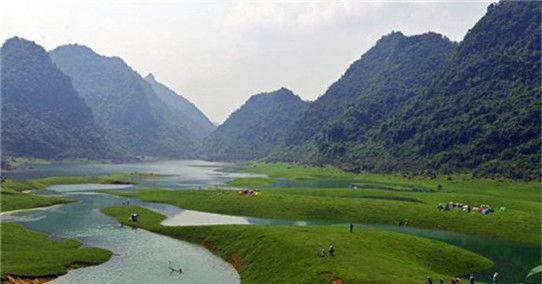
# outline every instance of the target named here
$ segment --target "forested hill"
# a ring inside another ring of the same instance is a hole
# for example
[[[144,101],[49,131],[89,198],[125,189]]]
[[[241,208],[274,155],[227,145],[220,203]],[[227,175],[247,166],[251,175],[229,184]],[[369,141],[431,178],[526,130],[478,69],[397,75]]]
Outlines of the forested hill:
[[[145,78],[145,81],[149,83],[159,99],[163,102],[176,114],[180,116],[179,120],[187,130],[191,137],[195,137],[199,140],[205,137],[213,131],[216,127],[195,105],[182,96],[177,94],[166,86],[156,80],[152,74],[148,74]]]
[[[473,170],[475,174],[487,176],[498,175],[514,178],[536,178],[540,177],[541,133],[540,103],[541,99],[541,32],[542,2],[520,2],[504,1],[489,6],[487,13],[467,34],[449,61],[424,94],[411,102],[391,120],[387,131],[380,131],[374,137],[382,142],[384,147],[390,149],[393,157],[405,158],[414,156],[419,157],[420,165],[444,171]]]
[[[331,163],[354,171],[409,171],[420,173],[428,171],[447,172],[472,172],[477,175],[491,176],[495,175],[513,178],[538,178],[540,173],[540,159],[541,41],[541,2],[502,2],[489,6],[487,13],[467,34],[458,46],[435,34],[407,37],[397,33],[386,36],[349,68],[343,77],[331,86],[326,93],[312,104],[302,118],[287,133],[284,147],[273,155],[273,159],[305,162],[317,164]]]
[[[79,45],[67,45],[61,46],[50,52],[53,61],[67,74],[72,77],[75,88],[91,109],[97,122],[104,130],[109,143],[115,147],[115,151],[131,156],[142,155],[177,157],[190,157],[199,140],[192,136],[183,118],[179,115],[156,95],[153,89],[138,73],[133,70],[121,59],[117,57],[107,57],[99,55],[87,47]]]
[[[389,115],[395,107],[400,106],[408,98],[417,94],[421,87],[426,86],[437,70],[441,68],[446,58],[454,49],[454,43],[439,34],[431,33],[416,36],[408,37],[399,32],[394,32],[381,38],[376,44],[349,67],[341,78],[330,86],[326,93],[311,104],[300,120],[289,129],[286,141],[287,146],[297,145],[313,137],[322,130],[322,126],[326,125],[347,111],[359,111],[360,123],[366,124],[366,127],[373,127],[382,116]],[[362,125],[350,125],[357,128]],[[341,139],[346,137],[335,137]]]
[[[74,158],[108,158],[108,149],[102,133],[95,123],[91,111],[78,96],[69,77],[62,73],[52,62],[49,56],[43,48],[33,42],[18,38],[13,38],[6,41],[1,48],[1,117],[2,161],[6,162],[6,157],[13,156],[51,159]]]
[[[205,141],[199,152],[202,157],[208,159],[231,160],[245,160],[262,158],[268,155],[284,138],[285,131],[290,124],[298,118],[306,110],[308,103],[302,100],[286,88],[282,88],[273,92],[254,95],[240,108],[231,114],[226,121],[215,130]]]

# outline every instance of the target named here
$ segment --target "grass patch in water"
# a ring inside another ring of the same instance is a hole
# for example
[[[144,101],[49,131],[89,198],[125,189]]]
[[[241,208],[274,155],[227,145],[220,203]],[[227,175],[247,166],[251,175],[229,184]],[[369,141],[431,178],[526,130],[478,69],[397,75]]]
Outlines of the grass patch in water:
[[[67,198],[41,196],[28,193],[6,193],[2,192],[0,196],[1,205],[0,206],[1,212],[16,210],[28,209],[40,207],[44,207],[51,206],[56,204],[60,204],[73,202],[75,201]]]
[[[72,202],[73,200],[65,198],[41,196],[28,193],[23,192],[42,189],[52,185],[65,184],[136,184],[140,178],[151,177],[157,175],[144,173],[120,173],[101,176],[77,176],[51,177],[28,180],[20,180],[6,179],[0,186],[0,211],[4,212],[14,210],[35,208],[36,207],[43,207],[58,204]]]
[[[364,228],[355,228],[354,234],[349,233],[347,228],[342,226],[267,226],[233,225],[181,227],[169,227],[159,225],[166,217],[148,209],[135,206],[102,208],[102,212],[124,223],[133,212],[139,213],[139,222],[131,224],[151,231],[179,239],[203,245],[216,254],[233,264],[240,274],[243,283],[328,283],[334,279],[340,279],[347,283],[423,283],[426,276],[430,275],[435,279],[448,279],[453,275],[459,275],[488,268],[493,264],[490,260],[462,249],[440,242],[407,235]],[[337,256],[320,258],[318,254],[321,248],[327,248],[331,240],[335,244]]]
[[[45,234],[36,232],[29,230],[18,224],[2,222],[1,227],[1,249],[2,247],[0,272],[3,280],[8,275],[32,278],[35,277],[45,277],[56,276],[64,274],[71,268],[100,264],[109,260],[112,254],[110,251],[97,248],[81,247],[81,243],[77,241],[69,239],[60,241],[52,240]]]
[[[392,224],[407,221],[409,226],[413,227],[451,231],[468,234],[499,238],[531,244],[538,245],[541,239],[539,232],[540,206],[537,200],[508,200],[504,198],[476,194],[403,192],[372,190],[326,189],[297,189],[263,189],[258,196],[238,196],[236,192],[216,190],[199,190],[177,191],[154,189],[144,189],[136,192],[122,193],[115,191],[104,191],[109,193],[136,197],[144,201],[166,203],[182,208],[224,214],[286,220],[331,221],[347,223]],[[497,212],[487,215],[468,213],[456,210],[442,212],[437,210],[436,204],[450,200],[472,204],[488,203],[498,208],[503,205],[509,209],[505,212]]]

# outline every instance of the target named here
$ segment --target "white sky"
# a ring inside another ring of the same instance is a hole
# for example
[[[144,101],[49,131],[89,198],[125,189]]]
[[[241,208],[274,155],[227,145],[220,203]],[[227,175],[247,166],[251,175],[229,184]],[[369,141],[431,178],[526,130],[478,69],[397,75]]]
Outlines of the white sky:
[[[221,122],[253,94],[285,87],[307,100],[312,100],[324,93],[328,86],[339,78],[350,64],[357,59],[383,35],[395,30],[410,35],[433,31],[443,34],[453,40],[460,41],[466,33],[483,15],[490,2],[338,2],[229,2],[187,3],[176,1],[126,0],[106,1],[3,0],[0,4],[0,38],[2,42],[14,35],[32,40],[50,50],[61,44],[76,43],[87,45],[100,54],[120,57],[143,76],[152,71],[157,79],[195,103],[212,121]]]

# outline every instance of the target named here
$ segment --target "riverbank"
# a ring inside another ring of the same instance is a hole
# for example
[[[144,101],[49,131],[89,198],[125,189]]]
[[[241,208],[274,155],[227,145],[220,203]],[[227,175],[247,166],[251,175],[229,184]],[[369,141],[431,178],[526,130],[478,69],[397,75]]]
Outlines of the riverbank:
[[[11,283],[31,283],[47,281],[59,275],[65,274],[70,269],[102,263],[110,259],[112,253],[107,250],[96,248],[82,248],[80,242],[71,239],[59,241],[51,240],[47,235],[27,229],[20,225],[7,222],[1,222],[1,266],[0,271],[3,282]],[[87,183],[110,184],[132,184],[137,183],[137,179],[150,176],[153,174],[130,173],[132,174],[114,174],[102,176],[87,176],[53,177],[22,181],[7,179],[3,182],[0,194],[0,214],[10,214],[15,212],[22,211],[42,209],[62,204],[75,202],[75,200],[67,198],[36,195],[31,191],[43,189],[49,186],[61,184],[83,184]]]
[[[256,196],[239,195],[234,191],[212,190],[200,190],[178,191],[150,189],[127,193],[110,190],[104,192],[120,195],[136,197],[144,201],[165,203],[186,209],[231,215],[275,219],[293,220],[326,221],[349,223],[404,225],[428,229],[435,229],[509,240],[534,245],[540,245],[539,222],[540,215],[539,204],[535,201],[502,199],[498,197],[474,194],[389,192],[375,189],[354,190],[344,189],[327,189],[290,188],[286,189],[261,189]],[[491,204],[497,207],[506,206],[507,210],[484,215],[474,212],[468,213],[458,209],[440,211],[436,208],[439,203],[448,201],[461,202],[469,204]]]
[[[305,214],[314,215],[316,219],[386,224],[396,224],[401,221],[408,221],[409,226],[431,229],[438,229],[505,239],[535,245],[541,245],[542,237],[539,233],[539,225],[542,221],[542,189],[539,182],[525,182],[509,180],[478,179],[468,175],[455,175],[431,177],[400,175],[362,174],[345,172],[333,167],[313,167],[278,163],[274,164],[252,163],[243,171],[248,173],[265,174],[268,178],[243,178],[230,181],[229,184],[241,187],[257,187],[264,190],[261,198],[247,201],[224,197],[210,198],[209,208],[200,208],[208,204],[197,205],[196,196],[184,197],[178,196],[174,205],[189,209],[200,210],[226,214],[236,214],[229,210],[240,211],[245,216],[272,218],[297,218]],[[497,212],[487,215],[465,213],[460,210],[453,210],[441,212],[436,209],[439,204],[451,202],[467,204],[472,207],[488,203]],[[271,203],[268,213],[260,203]],[[289,208],[293,213],[280,210],[281,206]],[[328,209],[308,212],[323,207]],[[313,202],[312,206],[303,204]],[[295,209],[299,207],[307,210]]]
[[[166,217],[148,209],[135,206],[102,208],[103,213],[124,222],[133,211],[139,214],[139,222],[129,224],[160,234],[202,245],[229,262],[239,271],[243,283],[329,283],[333,281],[342,281],[346,283],[370,282],[377,283],[422,283],[429,274],[435,279],[448,279],[452,276],[478,271],[491,267],[492,261],[462,249],[440,242],[412,236],[365,228],[356,228],[354,233],[349,233],[348,228],[341,226],[254,226],[246,225],[171,227],[159,225]],[[331,240],[336,248],[336,256],[319,257],[319,253],[322,248],[327,248]]]
[[[28,180],[19,180],[7,179],[1,183],[0,198],[0,212],[51,206],[55,204],[61,204],[73,202],[73,200],[66,198],[40,196],[32,194],[32,191],[43,189],[49,186],[63,184],[137,184],[139,179],[143,178],[156,176],[155,174],[149,173],[119,173],[100,176],[74,176],[52,177]]]
[[[109,260],[112,255],[110,251],[97,248],[82,247],[80,242],[70,239],[59,241],[52,240],[45,234],[36,232],[29,230],[18,224],[1,222],[1,243],[2,247],[0,273],[3,280],[7,281],[8,276],[21,280],[38,279],[38,281],[47,280],[66,273],[70,269],[99,264]]]

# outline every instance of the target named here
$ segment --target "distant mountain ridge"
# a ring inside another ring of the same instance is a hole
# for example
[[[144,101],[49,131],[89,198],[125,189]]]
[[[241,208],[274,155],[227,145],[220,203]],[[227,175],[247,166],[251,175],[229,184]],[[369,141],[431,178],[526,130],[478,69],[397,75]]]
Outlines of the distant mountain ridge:
[[[175,92],[156,80],[153,74],[149,74],[143,79],[150,84],[153,90],[160,100],[166,104],[175,114],[180,116],[179,120],[183,123],[183,127],[188,130],[191,136],[197,138],[198,140],[202,139],[211,133],[216,127],[195,105],[182,96],[176,93]]]
[[[169,95],[164,93],[165,87],[154,81],[151,85],[121,59],[117,57],[107,57],[99,55],[87,47],[78,45],[61,46],[50,52],[52,59],[62,70],[72,78],[76,89],[92,110],[97,122],[104,130],[109,143],[114,147],[115,151],[129,156],[142,155],[184,158],[193,156],[195,147],[210,128],[199,125],[191,125],[187,118],[191,114],[184,114],[178,111],[184,107],[175,107],[176,103],[187,103],[181,99],[174,101],[166,99]],[[201,123],[201,114],[196,122]],[[155,92],[155,88],[159,91],[160,95]]]
[[[244,105],[230,115],[204,142],[199,152],[201,157],[208,159],[219,160],[246,160],[263,158],[269,154],[284,138],[286,127],[304,112],[308,104],[286,88],[267,93],[262,93],[251,96]]]
[[[11,38],[2,45],[1,52],[1,92],[2,103],[1,112],[2,130],[1,134],[2,142],[2,162],[9,156],[32,157],[48,159],[79,158],[109,158],[109,149],[102,132],[96,124],[91,111],[79,97],[73,86],[70,78],[64,74],[54,65],[46,51],[40,46],[30,41],[19,38]]]

